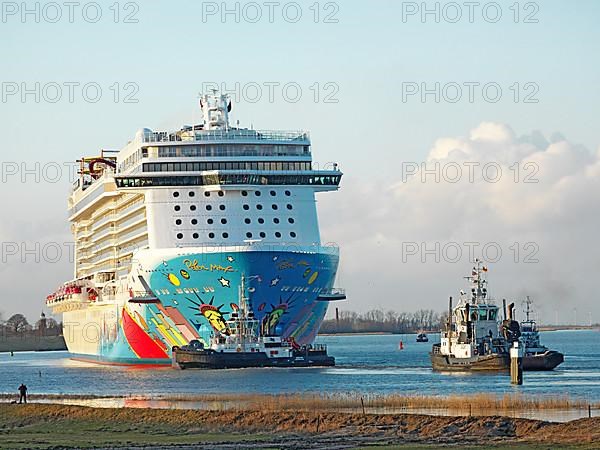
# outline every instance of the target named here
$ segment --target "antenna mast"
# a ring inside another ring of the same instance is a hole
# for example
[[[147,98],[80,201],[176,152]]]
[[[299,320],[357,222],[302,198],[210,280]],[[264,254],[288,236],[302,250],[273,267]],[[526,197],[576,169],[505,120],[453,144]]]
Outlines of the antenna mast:
[[[525,303],[526,307],[525,311],[526,315],[526,321],[529,322],[530,320],[531,309],[531,305],[533,302],[528,295],[526,297]]]

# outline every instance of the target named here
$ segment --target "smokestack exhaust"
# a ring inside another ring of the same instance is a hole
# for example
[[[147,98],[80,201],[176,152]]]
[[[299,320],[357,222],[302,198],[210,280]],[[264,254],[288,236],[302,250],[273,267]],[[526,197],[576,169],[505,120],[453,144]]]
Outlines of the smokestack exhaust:
[[[452,310],[453,298],[451,297],[449,297],[449,302],[448,317],[447,324],[448,330],[446,331],[450,332],[452,327]]]

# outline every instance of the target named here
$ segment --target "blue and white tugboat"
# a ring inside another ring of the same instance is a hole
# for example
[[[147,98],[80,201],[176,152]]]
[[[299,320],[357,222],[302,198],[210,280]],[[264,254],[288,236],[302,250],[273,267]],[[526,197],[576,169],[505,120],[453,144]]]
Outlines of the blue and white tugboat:
[[[524,345],[525,350],[523,360],[523,369],[530,371],[541,371],[552,370],[564,361],[564,355],[558,351],[552,350],[541,344],[536,322],[532,317],[532,313],[531,306],[533,302],[528,295],[525,304],[525,308],[526,320],[521,322],[521,339]]]
[[[241,275],[239,305],[229,320],[225,321],[214,334],[210,340],[210,345],[206,347],[199,341],[194,341],[183,347],[173,347],[172,352],[172,366],[181,369],[193,368],[200,369],[213,369],[263,367],[292,367],[335,366],[335,359],[327,354],[327,347],[321,344],[300,346],[292,339],[284,339],[274,331],[267,321],[260,321],[255,318],[249,299],[246,294],[245,276]]]
[[[518,323],[512,320],[512,304],[509,308],[509,319],[504,321],[502,335],[498,327],[499,314],[499,308],[488,295],[485,276],[487,269],[480,260],[476,260],[471,275],[465,278],[470,282],[471,290],[470,295],[461,290],[459,301],[454,309],[452,305],[452,296],[450,300],[446,329],[441,334],[441,343],[433,345],[430,355],[433,369],[440,371],[508,371],[510,366],[509,345],[519,339],[518,332]]]

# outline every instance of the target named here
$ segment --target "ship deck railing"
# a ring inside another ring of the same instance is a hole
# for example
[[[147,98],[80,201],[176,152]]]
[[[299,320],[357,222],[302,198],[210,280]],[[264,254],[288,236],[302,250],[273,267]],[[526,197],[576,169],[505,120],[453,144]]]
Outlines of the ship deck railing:
[[[310,139],[309,133],[304,131],[283,131],[261,130],[208,130],[204,131],[170,132],[161,131],[155,132],[144,132],[143,139],[143,143],[180,142],[191,141],[195,142],[204,141],[268,141],[291,142],[304,142],[308,143]]]
[[[327,345],[325,344],[313,344],[310,348],[310,350],[317,351],[327,352]]]

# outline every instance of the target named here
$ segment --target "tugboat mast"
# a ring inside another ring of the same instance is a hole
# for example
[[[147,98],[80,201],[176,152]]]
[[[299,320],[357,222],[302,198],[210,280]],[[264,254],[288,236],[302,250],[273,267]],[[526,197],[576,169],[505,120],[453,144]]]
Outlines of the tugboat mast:
[[[471,302],[476,305],[477,304],[487,303],[487,280],[484,279],[483,274],[488,270],[479,259],[475,259],[475,265],[472,269],[471,275],[464,278],[472,284],[471,293]]]

